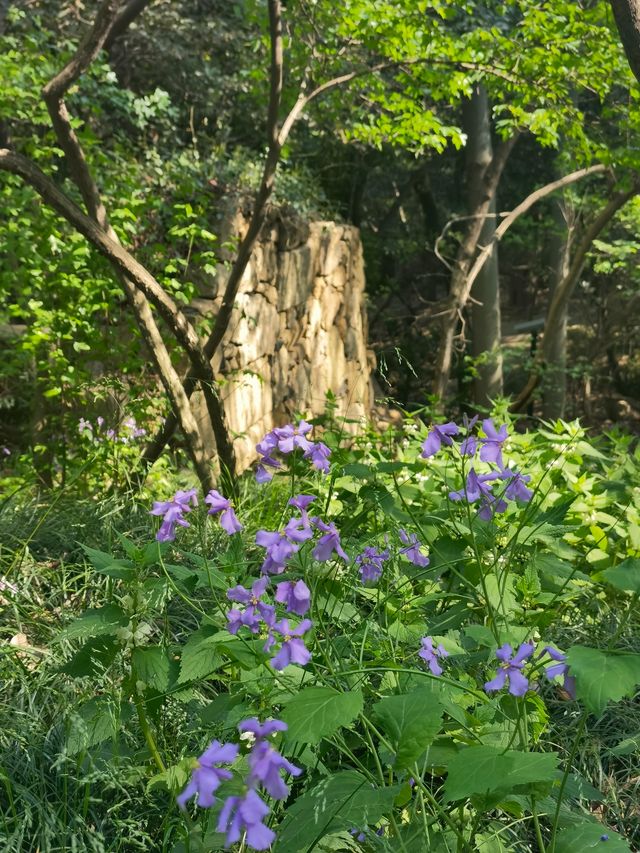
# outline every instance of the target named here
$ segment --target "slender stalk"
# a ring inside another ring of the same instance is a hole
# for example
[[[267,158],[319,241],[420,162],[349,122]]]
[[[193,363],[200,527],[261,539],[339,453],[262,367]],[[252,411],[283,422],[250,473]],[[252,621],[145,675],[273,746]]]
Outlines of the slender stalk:
[[[548,853],[555,853],[555,847],[558,821],[562,803],[562,798],[577,750],[581,738],[584,730],[588,714],[588,711],[584,710],[581,716],[573,743],[571,751],[566,763],[566,767],[560,785],[557,795],[557,802],[552,824],[550,842],[548,848]]]
[[[150,727],[142,699],[136,690],[134,693],[134,702],[138,716],[139,721],[144,737],[158,770],[162,773],[166,772],[166,768],[159,751],[157,745]]]

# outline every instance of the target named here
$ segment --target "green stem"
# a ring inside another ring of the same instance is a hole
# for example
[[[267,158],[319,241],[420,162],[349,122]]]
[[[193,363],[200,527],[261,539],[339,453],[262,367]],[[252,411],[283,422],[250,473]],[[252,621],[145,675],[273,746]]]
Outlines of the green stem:
[[[550,842],[548,849],[548,853],[555,853],[555,847],[557,828],[562,801],[562,797],[571,769],[578,745],[583,733],[588,715],[588,711],[584,710],[582,714],[579,722],[576,734],[572,747],[571,752],[567,760],[566,767],[560,785],[557,796],[557,802],[552,825]]]
[[[134,694],[134,701],[138,716],[140,725],[147,744],[158,770],[162,773],[166,772],[166,768],[159,751],[151,730],[142,699],[136,691]]]

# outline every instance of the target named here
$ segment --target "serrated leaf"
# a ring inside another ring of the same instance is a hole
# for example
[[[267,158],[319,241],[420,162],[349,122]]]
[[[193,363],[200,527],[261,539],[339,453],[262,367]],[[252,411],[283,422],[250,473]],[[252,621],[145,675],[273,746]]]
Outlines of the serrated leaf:
[[[313,744],[319,743],[322,738],[332,734],[342,727],[347,726],[356,718],[363,708],[363,697],[360,689],[342,693],[328,687],[309,687],[300,691],[287,705],[281,716],[289,727],[286,734],[287,740]]]
[[[99,608],[87,610],[83,615],[61,630],[57,639],[84,639],[101,635],[116,634],[117,630],[128,623],[128,618],[122,609],[116,605],[110,604]]]
[[[221,632],[212,627],[203,627],[190,636],[182,650],[180,670],[179,683],[200,679],[213,673],[223,664],[223,660],[218,650]]]
[[[432,743],[441,728],[443,711],[433,690],[422,688],[407,694],[386,697],[373,706],[373,713],[380,722],[385,732],[389,737],[396,752],[394,766],[399,769],[410,768]]]
[[[576,853],[591,850],[601,850],[607,853],[631,853],[631,848],[619,834],[597,822],[589,820],[564,829],[557,836],[555,847],[555,853]]]
[[[169,689],[171,662],[166,649],[160,646],[147,646],[134,649],[132,656],[132,662],[137,678],[156,691],[162,692]]]
[[[604,570],[600,575],[610,584],[619,590],[629,591],[640,595],[640,559],[636,558],[627,558],[615,567]]]
[[[571,676],[575,677],[577,698],[585,703],[586,708],[596,714],[601,714],[609,701],[616,701],[633,693],[636,685],[640,683],[640,655],[636,654],[610,652],[579,646],[572,646],[566,654]]]
[[[448,762],[448,775],[445,784],[445,800],[450,801],[464,799],[473,795],[485,795],[492,792],[508,792],[519,786],[531,783],[549,781],[553,780],[558,758],[555,753],[533,753],[510,750],[505,751],[495,746],[483,745],[464,749]]]
[[[379,789],[375,787],[361,774],[351,769],[334,774],[303,794],[288,808],[278,833],[278,840],[275,849],[276,853],[293,853],[310,848],[326,836],[342,830],[349,830],[354,827],[363,827],[375,823],[393,808],[393,802],[399,791],[399,786]]]

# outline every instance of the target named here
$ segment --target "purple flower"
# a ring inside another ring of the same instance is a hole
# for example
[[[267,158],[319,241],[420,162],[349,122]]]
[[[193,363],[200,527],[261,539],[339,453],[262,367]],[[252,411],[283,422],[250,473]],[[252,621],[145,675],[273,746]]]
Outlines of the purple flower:
[[[280,428],[276,428],[273,432],[277,439],[277,448],[284,454],[289,454],[299,447],[305,453],[312,447],[311,443],[306,437],[308,433],[313,429],[312,425],[303,420],[300,420],[298,427],[288,424]]]
[[[177,798],[178,806],[184,810],[187,802],[192,796],[196,795],[196,804],[204,808],[211,807],[215,801],[214,793],[223,781],[233,778],[231,772],[214,766],[220,764],[230,764],[236,759],[239,749],[236,744],[222,744],[215,739],[201,756],[197,759],[196,766],[192,773],[191,779],[184,790]]]
[[[307,511],[308,506],[317,499],[316,496],[301,494],[302,495],[297,495],[289,499],[288,505],[295,507],[300,511],[302,525],[308,528],[310,525],[310,520]]]
[[[326,474],[330,469],[329,457],[331,453],[330,448],[322,442],[318,442],[311,445],[308,450],[304,453],[304,458],[310,460],[313,467]]]
[[[318,529],[324,533],[318,540],[312,554],[313,558],[319,561],[326,561],[332,558],[334,552],[345,561],[348,561],[348,556],[341,546],[340,535],[334,522],[327,524],[318,517],[311,517],[311,523]]]
[[[197,496],[196,489],[186,491],[178,491],[170,501],[155,501],[150,514],[163,517],[163,521],[156,535],[156,539],[161,542],[174,541],[176,525],[186,527],[190,526],[183,516],[191,510],[191,503],[197,507]]]
[[[466,484],[462,490],[449,492],[449,498],[454,501],[467,500],[470,504],[480,499],[481,505],[478,515],[484,520],[490,520],[494,514],[504,512],[507,508],[507,503],[499,497],[493,494],[488,483],[501,477],[500,472],[494,472],[478,475],[473,467],[471,468],[467,477]]]
[[[4,456],[10,456],[11,454],[11,452],[9,448],[5,446],[2,446],[1,451]]]
[[[386,550],[380,553],[375,547],[366,547],[362,553],[356,556],[355,562],[359,569],[362,583],[376,583],[379,579],[383,570],[383,562],[389,558],[389,552]]]
[[[239,841],[246,832],[246,843],[255,850],[265,850],[269,848],[275,839],[275,833],[263,823],[270,810],[254,790],[249,789],[243,797],[233,796],[227,798],[220,812],[217,827],[217,832],[226,833],[225,849]]]
[[[508,437],[507,425],[502,425],[497,431],[491,418],[482,420],[482,428],[486,437],[479,439],[482,445],[480,452],[480,459],[485,462],[491,462],[496,464],[501,468],[503,467],[502,456],[502,446]]]
[[[223,529],[229,536],[242,530],[242,526],[236,516],[230,500],[225,498],[217,491],[212,489],[205,498],[205,503],[211,506],[207,513],[212,516],[220,511],[220,524]]]
[[[272,798],[280,800],[285,799],[288,795],[289,789],[279,775],[281,771],[297,777],[302,773],[301,769],[295,766],[285,758],[265,739],[260,738],[253,747],[248,757],[250,772],[248,784],[253,787],[260,782]]]
[[[442,445],[451,446],[453,442],[451,436],[457,435],[460,431],[458,426],[452,422],[439,425],[433,425],[428,434],[427,438],[423,443],[421,457],[428,458],[436,454]]]
[[[500,474],[500,478],[509,481],[504,492],[504,497],[510,500],[520,500],[524,502],[530,501],[533,496],[533,491],[528,488],[526,484],[531,480],[530,475],[524,475],[519,472],[513,471],[505,467]]]
[[[460,444],[459,451],[462,456],[474,456],[476,452],[477,448],[477,441],[476,437],[471,435],[466,437]]]
[[[400,549],[400,554],[404,554],[414,565],[421,567],[425,567],[429,565],[429,558],[420,551],[421,545],[415,533],[408,534],[404,529],[399,529],[399,538],[407,547]]]
[[[313,626],[311,620],[307,619],[302,620],[297,627],[291,628],[287,619],[282,619],[271,627],[270,635],[263,650],[268,651],[278,640],[275,634],[279,634],[282,639],[280,649],[270,662],[275,669],[279,671],[283,669],[289,664],[294,663],[303,666],[312,658],[301,637]]]
[[[574,700],[576,697],[576,687],[575,678],[568,673],[569,668],[566,662],[566,655],[551,647],[545,646],[540,656],[547,654],[557,663],[545,667],[545,674],[548,679],[552,680],[557,677],[563,677],[563,686],[568,695]]]
[[[279,574],[284,570],[285,562],[295,553],[299,550],[299,546],[289,539],[286,532],[275,531],[259,530],[256,534],[255,542],[266,549],[266,556],[261,567],[261,573]]]
[[[280,603],[286,604],[287,611],[303,617],[310,607],[310,590],[302,579],[296,582],[291,581],[278,583],[276,589],[275,600]]]
[[[353,828],[348,832],[356,838],[356,840],[362,843],[366,840],[366,833],[361,831],[357,828]]]
[[[281,467],[281,463],[272,456],[273,452],[277,449],[278,439],[274,430],[266,435],[256,446],[256,448],[261,457],[255,476],[258,483],[263,483],[268,482],[273,478],[273,474],[268,470],[266,466],[277,468]]]
[[[433,643],[433,638],[429,636],[421,639],[422,648],[418,653],[421,658],[427,663],[432,674],[439,676],[444,672],[438,662],[438,658],[443,658],[448,657],[448,653],[440,643],[435,649]]]
[[[91,433],[93,429],[91,422],[82,417],[81,417],[78,423],[78,431],[82,433],[85,430],[89,430]]]
[[[485,692],[493,692],[503,688],[507,680],[509,681],[509,692],[515,696],[524,696],[529,688],[528,680],[521,671],[527,659],[534,651],[534,643],[522,643],[513,657],[513,650],[510,644],[506,643],[496,651],[496,657],[502,662],[495,677],[484,685]]]
[[[277,732],[286,731],[288,727],[286,723],[276,719],[268,720],[261,724],[256,717],[245,720],[238,724],[238,730],[242,733],[249,732],[257,738],[265,738]]]
[[[269,582],[268,577],[263,577],[253,583],[250,591],[239,585],[227,591],[227,597],[232,601],[246,605],[245,611],[241,611],[234,607],[226,614],[229,621],[227,628],[230,633],[236,634],[240,627],[247,627],[254,633],[259,633],[261,620],[269,627],[275,622],[275,608],[262,602],[261,597],[265,592]]]

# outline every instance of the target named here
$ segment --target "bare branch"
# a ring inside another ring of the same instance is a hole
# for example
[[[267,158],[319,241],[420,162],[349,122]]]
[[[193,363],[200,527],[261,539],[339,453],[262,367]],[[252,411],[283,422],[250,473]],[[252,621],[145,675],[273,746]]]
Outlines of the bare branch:
[[[534,191],[506,216],[495,231],[494,240],[484,246],[478,254],[468,275],[465,287],[465,291],[470,294],[474,283],[491,253],[495,243],[499,242],[510,227],[518,218],[527,212],[533,205],[557,191],[582,179],[587,176],[608,171],[608,167],[601,164],[596,165],[573,172]]]

